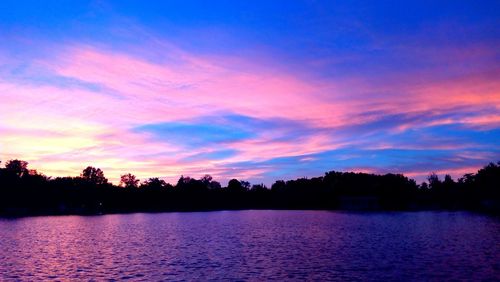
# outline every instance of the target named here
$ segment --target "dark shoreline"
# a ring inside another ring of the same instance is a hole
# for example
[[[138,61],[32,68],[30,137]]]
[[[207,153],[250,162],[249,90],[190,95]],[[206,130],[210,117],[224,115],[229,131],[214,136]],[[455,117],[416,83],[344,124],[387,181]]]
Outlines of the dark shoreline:
[[[295,179],[287,181],[277,180],[270,189],[261,184],[251,186],[249,182],[232,179],[224,188],[208,174],[199,180],[188,177],[181,177],[175,187],[158,178],[150,178],[139,185],[139,181],[131,174],[122,176],[123,186],[116,186],[109,183],[100,169],[88,167],[77,177],[65,177],[51,178],[32,170],[28,170],[26,162],[15,160],[8,162],[5,169],[0,169],[0,217],[16,217],[42,215],[90,215],[143,212],[173,212],[196,211],[237,210],[323,210],[346,211],[421,211],[432,210],[475,211],[496,214],[500,213],[500,162],[496,164],[491,163],[474,174],[467,174],[455,181],[447,175],[443,182],[434,174],[430,175],[428,181],[418,185],[415,181],[400,174],[377,175],[373,174],[331,171],[320,177]]]

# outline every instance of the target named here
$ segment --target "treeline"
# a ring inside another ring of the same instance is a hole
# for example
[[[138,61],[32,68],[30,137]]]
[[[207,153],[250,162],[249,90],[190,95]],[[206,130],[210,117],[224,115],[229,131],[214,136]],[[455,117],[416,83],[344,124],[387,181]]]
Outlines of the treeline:
[[[270,187],[260,184],[252,185],[248,182],[235,179],[230,180],[227,187],[223,187],[209,175],[196,179],[182,176],[174,186],[159,178],[150,178],[142,182],[131,173],[122,175],[119,186],[109,183],[101,169],[92,167],[86,167],[78,177],[49,177],[28,168],[28,163],[20,160],[10,160],[5,163],[5,167],[0,169],[0,216],[16,216],[46,214],[92,214],[130,212],[182,211],[236,209],[317,209],[340,210],[427,210],[431,209],[474,210],[493,212],[500,212],[500,163],[491,163],[474,174],[466,174],[455,182],[448,174],[442,181],[435,173],[429,176],[428,181],[418,185],[415,181],[400,174],[390,174],[380,175],[361,173],[331,171],[320,177],[298,179],[286,181],[278,180]]]

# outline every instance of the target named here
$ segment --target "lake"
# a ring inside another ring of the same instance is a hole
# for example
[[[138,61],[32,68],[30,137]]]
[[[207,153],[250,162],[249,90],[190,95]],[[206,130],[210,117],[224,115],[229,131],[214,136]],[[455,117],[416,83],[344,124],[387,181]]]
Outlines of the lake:
[[[465,212],[402,212],[358,213],[319,211],[264,211],[251,210],[245,211],[105,215],[101,216],[54,216],[13,219],[0,219],[0,281],[64,280],[126,280],[135,281],[184,280],[309,280],[384,280],[447,280],[451,279],[500,280],[500,218]]]

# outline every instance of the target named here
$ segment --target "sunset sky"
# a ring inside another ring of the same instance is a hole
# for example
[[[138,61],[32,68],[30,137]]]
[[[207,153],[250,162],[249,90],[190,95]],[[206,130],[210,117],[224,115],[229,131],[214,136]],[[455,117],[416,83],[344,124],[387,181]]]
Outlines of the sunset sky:
[[[422,181],[430,172],[449,173],[455,178],[492,162],[500,161],[500,1],[139,1],[19,1],[1,0],[0,5],[0,160],[21,159],[28,161],[31,167],[51,176],[77,176],[86,165],[99,166],[115,184],[120,174],[131,172],[141,179],[158,176],[175,183],[181,174],[195,177],[210,174],[225,185],[230,178],[269,184],[278,179],[319,176],[328,171],[397,172]]]

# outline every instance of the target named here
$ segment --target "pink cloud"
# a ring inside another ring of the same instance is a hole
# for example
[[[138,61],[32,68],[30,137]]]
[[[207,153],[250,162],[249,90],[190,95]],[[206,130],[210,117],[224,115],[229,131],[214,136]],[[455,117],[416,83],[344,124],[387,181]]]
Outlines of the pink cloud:
[[[165,57],[156,63],[127,53],[89,46],[72,45],[62,50],[55,59],[51,58],[37,62],[53,74],[103,87],[99,90],[60,87],[55,85],[27,85],[17,82],[0,79],[0,92],[5,102],[0,105],[0,119],[10,127],[0,126],[2,158],[25,157],[36,167],[50,175],[77,175],[85,164],[100,166],[115,182],[121,173],[132,171],[140,177],[163,176],[173,180],[181,174],[201,175],[208,172],[225,178],[229,175],[258,178],[268,171],[264,168],[231,171],[231,164],[245,161],[262,161],[280,157],[313,154],[359,144],[356,136],[349,139],[336,135],[336,129],[374,122],[386,115],[420,113],[437,114],[451,111],[463,105],[472,109],[486,106],[500,109],[500,85],[497,71],[471,76],[423,81],[411,74],[389,76],[386,81],[380,82],[360,77],[340,80],[306,79],[290,72],[276,72],[273,68],[254,64],[251,57],[244,60],[221,56],[214,58],[191,55],[165,42]],[[221,113],[237,114],[257,118],[281,118],[303,122],[317,129],[332,129],[327,133],[319,131],[297,139],[276,141],[270,136],[259,136],[226,144],[226,148],[237,150],[237,155],[218,160],[180,161],[190,154],[209,151],[214,148],[199,148],[194,152],[187,153],[181,144],[165,141],[156,141],[151,134],[134,132],[130,129],[141,125],[200,118]],[[394,127],[393,131],[400,132],[413,128],[455,123],[461,123],[474,128],[495,128],[499,126],[500,114],[488,113],[471,117],[432,119],[428,121],[406,121]],[[373,148],[388,148],[394,144],[373,144]],[[358,115],[367,112],[378,112],[373,115]],[[413,148],[420,148],[420,144],[408,144]]]

